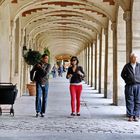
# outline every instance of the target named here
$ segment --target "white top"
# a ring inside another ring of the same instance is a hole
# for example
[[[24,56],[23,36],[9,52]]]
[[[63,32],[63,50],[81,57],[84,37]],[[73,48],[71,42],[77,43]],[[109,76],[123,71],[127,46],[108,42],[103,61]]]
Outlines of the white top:
[[[132,68],[133,66],[133,71],[135,75],[135,71],[136,63],[135,64],[131,63]]]

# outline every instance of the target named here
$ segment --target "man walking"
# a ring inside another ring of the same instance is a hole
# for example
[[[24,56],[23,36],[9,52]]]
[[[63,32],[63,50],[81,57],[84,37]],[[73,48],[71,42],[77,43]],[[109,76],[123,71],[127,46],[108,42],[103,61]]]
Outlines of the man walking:
[[[125,95],[126,105],[127,115],[129,119],[127,120],[130,121],[139,121],[140,107],[140,63],[137,62],[137,57],[135,53],[131,53],[130,58],[130,62],[125,65],[121,73],[121,76],[125,82],[126,83],[125,88]]]
[[[36,117],[38,117],[40,112],[41,117],[44,117],[45,112],[47,103],[48,90],[49,82],[48,83],[49,75],[50,67],[51,67],[49,63],[48,65],[48,56],[47,54],[43,54],[40,63],[36,64],[30,72],[30,77],[31,81],[35,81],[36,83],[36,102],[35,100],[36,104]],[[33,78],[34,73],[35,75]]]

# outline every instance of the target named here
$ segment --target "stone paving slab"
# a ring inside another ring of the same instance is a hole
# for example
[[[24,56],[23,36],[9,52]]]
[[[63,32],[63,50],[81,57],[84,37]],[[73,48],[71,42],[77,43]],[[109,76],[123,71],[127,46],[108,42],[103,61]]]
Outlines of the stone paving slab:
[[[20,140],[139,140],[140,136],[140,135],[133,135],[127,134],[129,135],[124,134],[120,135],[114,134],[95,134],[97,133],[92,134],[88,134],[84,133],[85,134],[78,133],[74,134],[68,133],[40,133],[42,134],[38,133],[26,133],[26,135],[19,132],[19,134],[14,134],[14,136],[12,137],[10,136],[0,137],[0,140],[19,140],[19,136],[20,138]]]
[[[63,78],[50,79],[50,87],[49,92],[47,112],[45,118],[40,118],[42,117],[36,118],[35,115],[35,111],[34,107],[35,103],[35,96],[23,96],[17,99],[14,105],[15,112],[15,116],[13,117],[6,113],[0,116],[0,140],[9,140],[7,139],[15,140],[19,138],[22,139],[36,140],[39,136],[41,140],[49,138],[49,140],[70,140],[75,138],[77,140],[81,140],[88,139],[86,140],[94,139],[96,140],[96,138],[105,140],[108,139],[116,139],[121,140],[129,139],[134,140],[140,139],[140,122],[128,122],[125,116],[125,106],[112,106],[111,104],[112,100],[103,98],[103,95],[98,93],[86,85],[84,83],[84,89],[82,94],[81,105],[81,117],[76,116],[72,117],[70,115],[70,101],[69,88],[69,84],[67,80]]]

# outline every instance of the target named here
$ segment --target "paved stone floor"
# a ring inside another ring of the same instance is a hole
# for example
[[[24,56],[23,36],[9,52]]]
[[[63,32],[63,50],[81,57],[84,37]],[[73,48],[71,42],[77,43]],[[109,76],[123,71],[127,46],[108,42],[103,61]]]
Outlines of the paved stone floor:
[[[34,106],[35,102],[35,97],[31,96],[25,95],[17,99],[14,105],[15,113],[14,117],[10,116],[9,113],[4,113],[0,118],[0,140],[24,140],[22,139],[31,140],[115,140],[113,139],[120,140],[140,140],[140,122],[128,122],[125,116],[125,106],[111,106],[112,100],[103,98],[103,94],[98,93],[90,87],[84,84],[83,86],[83,90],[81,102],[81,117],[76,116],[72,117],[70,115],[71,110],[70,107],[69,84],[69,81],[64,78],[58,77],[55,79],[50,79],[50,83],[49,92],[47,112],[45,117],[43,118],[40,117],[38,118],[35,117],[35,110]],[[7,109],[10,106],[6,106]]]

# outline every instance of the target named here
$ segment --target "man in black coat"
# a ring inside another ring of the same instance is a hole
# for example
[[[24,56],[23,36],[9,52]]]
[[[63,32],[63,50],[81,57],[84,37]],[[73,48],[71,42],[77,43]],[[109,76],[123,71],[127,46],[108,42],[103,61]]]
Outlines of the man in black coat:
[[[47,54],[43,54],[41,59],[40,63],[39,63],[35,65],[34,66],[30,72],[30,77],[31,81],[35,81],[36,83],[36,117],[38,117],[40,112],[41,117],[44,117],[45,112],[47,103],[48,90],[49,84],[49,72],[51,67],[49,63],[48,62],[48,56]],[[33,76],[34,75],[36,76]]]
[[[126,83],[125,88],[125,97],[126,103],[127,115],[129,119],[127,120],[130,121],[139,121],[140,107],[140,63],[137,62],[137,57],[135,53],[131,53],[130,58],[130,62],[125,65],[121,73],[121,76],[125,82]]]

